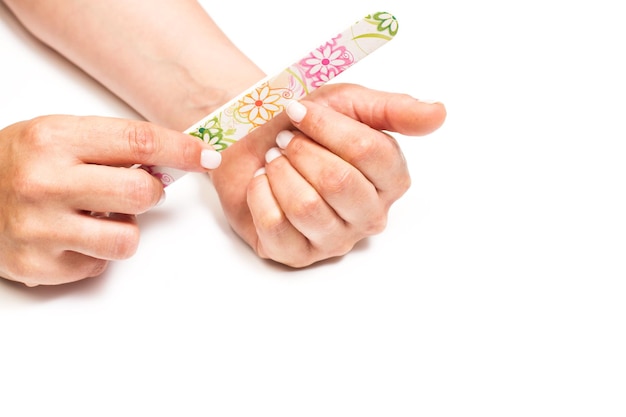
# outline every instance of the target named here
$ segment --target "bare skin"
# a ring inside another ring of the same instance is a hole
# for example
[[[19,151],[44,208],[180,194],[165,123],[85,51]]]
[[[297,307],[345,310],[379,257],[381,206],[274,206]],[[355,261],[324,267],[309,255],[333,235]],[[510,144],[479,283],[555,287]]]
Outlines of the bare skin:
[[[16,15],[33,34],[71,60],[142,114],[150,123],[100,118],[50,116],[16,124],[0,130],[0,203],[4,209],[0,215],[0,253],[19,253],[17,257],[0,256],[0,276],[34,285],[63,283],[101,274],[109,260],[129,258],[135,251],[139,234],[133,217],[156,205],[164,192],[158,182],[141,171],[123,167],[136,163],[167,165],[193,171],[207,170],[200,163],[203,145],[174,131],[181,131],[266,75],[233,45],[197,2],[191,0],[127,1],[63,0],[4,0]],[[431,133],[443,124],[447,112],[441,103],[425,103],[403,94],[377,91],[358,85],[339,84],[322,87],[290,110],[299,117],[283,114],[224,151],[220,165],[208,170],[231,226],[259,256],[295,267],[303,267],[327,258],[344,255],[360,240],[384,230],[389,208],[410,187],[410,177],[402,152],[389,132],[418,136]],[[219,66],[198,59],[196,51],[209,44],[227,65]],[[65,175],[54,176],[52,170],[73,169],[81,174],[79,183]],[[103,180],[103,171],[114,172],[118,182],[129,185],[121,189]],[[137,147],[137,131],[149,133],[151,146]],[[120,213],[104,219],[86,215],[87,211]],[[123,146],[136,149],[121,159]],[[79,190],[88,190],[88,196],[78,198]]]
[[[140,234],[134,217],[155,206],[165,196],[161,183],[144,170],[126,168],[139,161],[149,165],[176,165],[181,169],[200,172],[206,171],[201,165],[203,151],[214,153],[205,144],[179,132],[145,122],[96,117],[44,116],[28,121],[19,122],[0,130],[0,276],[32,285],[65,283],[101,274],[110,260],[124,259],[134,255]],[[91,213],[114,213],[110,216]]]

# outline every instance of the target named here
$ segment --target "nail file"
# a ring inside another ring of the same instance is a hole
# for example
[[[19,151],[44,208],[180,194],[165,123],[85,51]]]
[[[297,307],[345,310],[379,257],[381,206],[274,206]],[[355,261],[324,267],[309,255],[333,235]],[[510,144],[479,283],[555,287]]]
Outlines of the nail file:
[[[276,75],[265,78],[190,127],[184,132],[196,137],[211,145],[218,151],[222,151],[258,127],[264,124],[282,112],[290,101],[301,99],[392,39],[398,31],[398,23],[395,17],[387,12],[377,12],[366,16],[352,25]],[[167,187],[187,172],[162,166],[138,165],[143,169],[155,176]]]

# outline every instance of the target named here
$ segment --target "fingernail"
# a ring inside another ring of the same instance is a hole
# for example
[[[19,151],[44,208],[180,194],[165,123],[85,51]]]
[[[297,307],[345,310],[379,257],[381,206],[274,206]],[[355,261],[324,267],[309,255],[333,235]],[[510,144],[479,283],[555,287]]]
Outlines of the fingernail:
[[[281,151],[277,148],[276,149],[275,147],[268,150],[265,155],[265,159],[267,163],[269,163],[282,155]]]
[[[204,168],[209,169],[213,169],[217,168],[220,164],[222,158],[220,153],[214,150],[206,149],[201,152],[201,164]]]
[[[286,112],[291,120],[297,123],[301,122],[305,116],[307,111],[306,107],[298,101],[294,100],[289,103],[286,108]]]
[[[278,146],[282,149],[285,149],[295,135],[290,131],[284,130],[280,132],[279,132],[276,138],[276,142]]]
[[[265,175],[266,173],[266,169],[264,167],[260,167],[254,174],[253,177],[256,177],[261,175]]]
[[[426,104],[436,104],[441,102],[437,100],[425,99],[418,99],[418,101],[419,101]]]
[[[99,212],[91,211],[90,214],[91,216],[99,219],[104,218],[109,218],[110,214],[109,212]]]

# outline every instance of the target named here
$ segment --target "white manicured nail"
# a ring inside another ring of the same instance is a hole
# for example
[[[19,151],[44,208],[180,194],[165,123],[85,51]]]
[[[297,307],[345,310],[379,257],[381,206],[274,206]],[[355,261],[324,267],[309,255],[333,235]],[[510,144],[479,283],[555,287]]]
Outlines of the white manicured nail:
[[[256,171],[255,172],[253,176],[256,177],[261,175],[265,175],[266,174],[266,170],[263,166]]]
[[[280,132],[279,132],[276,138],[276,142],[278,146],[282,149],[285,149],[288,145],[294,136],[294,135],[295,134],[290,131],[284,130]]]
[[[289,103],[286,108],[286,112],[290,119],[295,122],[298,123],[302,121],[306,114],[307,110],[305,106],[299,102],[294,100]]]
[[[269,163],[275,159],[281,156],[282,156],[281,150],[275,147],[268,150],[265,155],[265,159],[267,163]]]
[[[214,150],[206,149],[201,152],[201,164],[204,168],[209,169],[213,169],[217,168],[220,164],[222,158],[220,153]]]

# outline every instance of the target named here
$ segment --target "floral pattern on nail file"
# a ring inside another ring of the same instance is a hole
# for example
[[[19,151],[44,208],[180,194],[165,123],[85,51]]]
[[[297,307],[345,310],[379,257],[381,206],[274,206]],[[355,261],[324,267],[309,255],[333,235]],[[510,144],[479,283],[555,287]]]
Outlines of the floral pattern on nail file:
[[[218,151],[222,151],[258,127],[264,124],[283,111],[290,100],[300,99],[332,79],[357,62],[392,39],[397,34],[399,25],[394,15],[387,12],[378,12],[366,16],[343,31],[276,75],[262,80],[239,96],[233,99],[190,127],[185,132],[211,145]],[[144,165],[140,167],[160,179],[165,187],[184,175],[184,171],[163,167]]]

